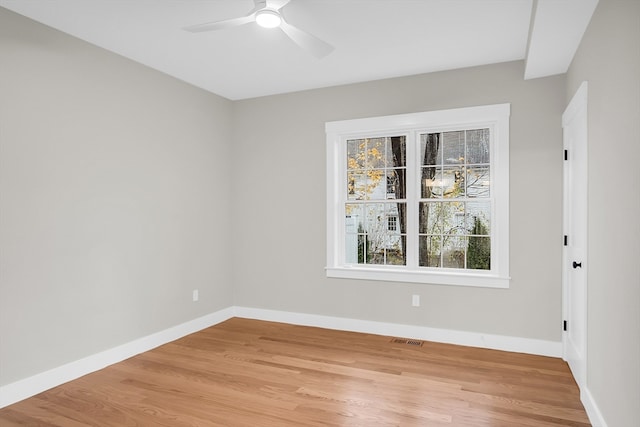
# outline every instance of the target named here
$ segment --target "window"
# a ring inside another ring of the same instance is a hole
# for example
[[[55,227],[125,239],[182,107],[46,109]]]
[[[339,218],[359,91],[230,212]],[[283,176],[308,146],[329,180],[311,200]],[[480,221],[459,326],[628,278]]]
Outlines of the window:
[[[397,231],[397,216],[390,216],[392,217],[388,217],[388,225],[387,230],[390,231]]]
[[[495,287],[508,287],[509,199],[509,104],[496,105],[334,122],[327,123],[327,275],[331,277]]]

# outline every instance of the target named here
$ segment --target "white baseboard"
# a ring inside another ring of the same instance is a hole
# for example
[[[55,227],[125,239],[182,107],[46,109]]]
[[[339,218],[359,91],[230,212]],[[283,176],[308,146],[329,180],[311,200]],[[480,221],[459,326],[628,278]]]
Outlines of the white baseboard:
[[[0,387],[0,408],[7,406],[52,388],[131,357],[211,326],[233,317],[235,308],[230,307],[181,324],[108,350],[87,357],[9,384]]]
[[[388,336],[394,336],[454,344],[555,357],[562,357],[562,343],[557,342],[433,328],[327,316],[241,307],[230,307],[216,312],[119,346],[4,386],[0,386],[0,408],[7,406],[57,386],[177,339],[219,323],[235,316],[240,317],[341,330]],[[592,410],[599,414],[595,405],[591,405]],[[602,427],[607,427],[603,422]]]
[[[580,397],[588,417],[593,427],[608,427],[608,426],[605,420],[587,386],[580,389]]]
[[[235,316],[240,317],[331,329],[368,333],[378,335],[404,337],[444,343],[524,353],[562,358],[562,343],[560,342],[470,332],[432,328],[420,326],[397,324],[309,314],[269,310],[244,307],[235,307]]]

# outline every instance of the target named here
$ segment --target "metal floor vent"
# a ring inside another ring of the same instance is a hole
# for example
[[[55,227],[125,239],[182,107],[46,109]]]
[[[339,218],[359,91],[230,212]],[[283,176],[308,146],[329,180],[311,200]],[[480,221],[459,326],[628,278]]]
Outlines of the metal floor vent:
[[[397,344],[404,344],[409,345],[422,347],[423,346],[423,342],[424,341],[399,338],[393,338],[390,342]]]

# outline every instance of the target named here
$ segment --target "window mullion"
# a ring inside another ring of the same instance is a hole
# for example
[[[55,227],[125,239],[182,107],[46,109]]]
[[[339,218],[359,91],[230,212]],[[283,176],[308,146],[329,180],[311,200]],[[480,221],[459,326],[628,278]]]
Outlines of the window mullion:
[[[407,135],[407,170],[406,174],[407,212],[407,269],[416,270],[418,265],[418,211],[419,185],[417,185],[419,174],[419,148],[417,132],[413,132]]]

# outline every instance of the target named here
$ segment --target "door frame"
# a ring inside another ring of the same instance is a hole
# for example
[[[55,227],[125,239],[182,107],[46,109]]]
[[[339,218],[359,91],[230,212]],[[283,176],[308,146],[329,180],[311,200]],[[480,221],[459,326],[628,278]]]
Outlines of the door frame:
[[[563,149],[569,151],[563,163],[563,234],[571,241],[571,225],[574,217],[579,214],[584,225],[581,231],[584,235],[583,259],[577,261],[582,262],[581,273],[583,275],[584,297],[582,301],[572,301],[570,297],[570,277],[572,273],[574,258],[574,254],[569,252],[569,246],[563,243],[562,258],[562,309],[563,323],[569,319],[573,310],[577,309],[584,314],[579,326],[569,324],[567,329],[576,328],[581,332],[580,337],[584,346],[582,358],[576,358],[570,353],[569,340],[569,332],[565,329],[562,334],[563,352],[563,359],[567,361],[580,390],[586,389],[586,377],[588,334],[588,261],[588,219],[587,215],[588,199],[588,128],[587,101],[588,85],[585,80],[577,90],[562,116],[563,138]],[[582,207],[571,206],[571,198],[568,194],[575,179],[572,169],[571,158],[578,158],[575,150],[581,150],[580,155],[584,162],[583,176],[579,177],[579,185],[583,186],[585,196]],[[570,144],[566,128],[575,123],[575,119],[582,120],[584,127],[582,134],[585,137],[574,144]]]

